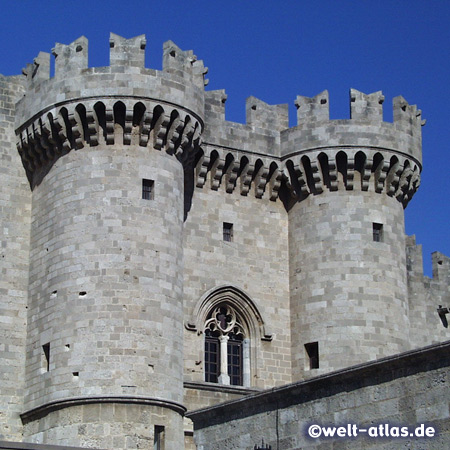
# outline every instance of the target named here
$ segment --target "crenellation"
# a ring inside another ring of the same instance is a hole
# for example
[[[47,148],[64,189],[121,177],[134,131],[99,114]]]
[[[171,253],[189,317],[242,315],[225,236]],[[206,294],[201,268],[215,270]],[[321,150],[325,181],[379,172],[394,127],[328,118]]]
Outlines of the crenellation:
[[[289,127],[288,113],[288,104],[280,105],[270,105],[252,96],[246,99],[246,124],[255,128],[266,128],[275,131],[280,131]]]
[[[425,125],[426,121],[422,119],[422,113],[420,109],[418,109],[416,105],[410,105],[402,96],[398,96],[393,99],[393,113],[394,123],[409,130],[410,133],[420,135],[421,127]]]
[[[379,123],[383,121],[383,110],[382,105],[384,101],[384,96],[381,91],[370,94],[365,94],[355,89],[350,89],[350,116],[352,120],[360,120],[375,123]]]
[[[86,37],[82,36],[68,45],[56,43],[54,48],[52,49],[52,53],[55,57],[55,78],[59,78],[63,79],[67,77],[73,77],[80,74],[83,70],[88,68],[88,41]]]
[[[205,112],[206,120],[210,123],[214,123],[218,124],[225,121],[225,105],[227,97],[225,90],[221,89],[223,90],[207,91],[205,93]]]
[[[27,64],[26,68],[22,69],[22,74],[26,76],[27,81],[27,85],[28,89],[41,83],[49,79],[50,77],[50,60],[51,54],[44,52],[39,52],[38,56],[34,59],[32,64]]]
[[[329,94],[327,90],[325,90],[314,97],[296,96],[295,105],[297,108],[297,124],[300,125],[308,123],[324,122],[329,120]]]
[[[114,33],[110,33],[109,46],[110,44],[110,65],[113,67],[126,67],[128,70],[133,67],[140,69],[145,69],[145,56],[146,40],[145,35],[141,35],[128,39],[125,38]]]
[[[450,258],[440,252],[437,251],[432,253],[432,268],[433,278],[438,282],[445,286],[450,284]]]
[[[186,78],[193,81],[194,84],[200,88],[202,88],[208,84],[208,80],[204,79],[208,71],[208,68],[204,67],[203,62],[198,60],[196,55],[194,55],[192,50],[184,51],[179,48],[173,41],[166,41],[163,45],[163,72],[174,74],[178,77],[182,78]]]

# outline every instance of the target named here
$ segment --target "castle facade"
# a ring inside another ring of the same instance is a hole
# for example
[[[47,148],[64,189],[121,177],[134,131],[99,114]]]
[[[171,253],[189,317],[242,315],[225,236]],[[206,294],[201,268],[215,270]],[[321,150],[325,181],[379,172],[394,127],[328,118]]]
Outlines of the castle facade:
[[[142,448],[193,448],[191,425],[184,413],[256,392],[311,378],[450,339],[443,309],[437,313],[439,305],[450,306],[450,259],[439,253],[433,254],[433,280],[423,276],[421,248],[404,232],[404,210],[420,185],[422,112],[401,97],[393,99],[393,123],[383,122],[383,93],[365,94],[350,90],[350,120],[330,120],[327,90],[312,98],[297,96],[297,126],[289,127],[287,105],[269,105],[252,96],[246,101],[247,124],[225,121],[225,91],[205,91],[207,70],[191,51],[182,51],[171,41],[164,43],[162,72],[144,67],[145,36],[128,39],[110,34],[110,67],[88,68],[88,41],[83,37],[68,45],[55,44],[55,74],[50,78],[50,54],[41,52],[20,76],[1,77],[0,142],[0,205],[2,234],[0,296],[0,439],[68,446],[123,449]]]

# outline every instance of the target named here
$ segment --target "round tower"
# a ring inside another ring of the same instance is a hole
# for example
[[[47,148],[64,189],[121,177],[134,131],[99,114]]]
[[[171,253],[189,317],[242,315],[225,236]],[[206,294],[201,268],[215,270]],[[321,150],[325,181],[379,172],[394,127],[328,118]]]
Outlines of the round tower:
[[[408,350],[408,313],[404,221],[404,209],[419,185],[421,166],[421,113],[401,97],[394,98],[394,123],[383,122],[382,105],[384,98],[380,91],[367,95],[352,89],[350,93],[351,120],[329,120],[328,95],[326,91],[313,98],[297,97],[298,125],[282,133],[282,151],[295,197],[289,206],[290,290],[293,354],[293,379],[297,380]]]
[[[191,52],[183,52],[171,42],[164,44],[163,71],[144,68],[145,36],[128,39],[112,34],[110,40],[110,67],[87,68],[88,44],[84,36],[69,45],[56,44],[53,50],[55,58],[55,77],[49,78],[49,54],[42,53],[25,71],[27,78],[27,93],[18,106],[18,148],[32,188],[32,213],[30,263],[30,296],[26,378],[25,412],[23,416],[25,440],[68,445],[121,449],[149,447],[164,439],[165,449],[179,449],[183,438],[182,374],[183,370],[182,316],[183,262],[181,242],[184,210],[183,166],[189,162],[203,127],[204,93],[204,67]]]

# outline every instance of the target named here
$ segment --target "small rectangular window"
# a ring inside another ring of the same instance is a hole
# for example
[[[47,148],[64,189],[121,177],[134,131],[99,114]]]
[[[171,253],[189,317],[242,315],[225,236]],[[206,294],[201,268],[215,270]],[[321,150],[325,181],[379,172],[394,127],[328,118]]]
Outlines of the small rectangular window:
[[[43,353],[42,362],[43,369],[44,369],[48,372],[50,368],[50,343],[47,343],[42,346]]]
[[[233,240],[233,224],[231,223],[223,222],[223,240],[227,242],[232,242]]]
[[[383,224],[377,223],[373,223],[373,241],[376,242],[383,242]]]
[[[154,180],[144,179],[142,181],[142,199],[147,200],[153,200],[154,198]]]
[[[164,436],[165,426],[155,425],[154,430],[154,450],[164,450]]]
[[[307,355],[309,359],[309,369],[318,369],[319,367],[319,351],[318,342],[314,342],[306,344],[305,343],[305,348]]]

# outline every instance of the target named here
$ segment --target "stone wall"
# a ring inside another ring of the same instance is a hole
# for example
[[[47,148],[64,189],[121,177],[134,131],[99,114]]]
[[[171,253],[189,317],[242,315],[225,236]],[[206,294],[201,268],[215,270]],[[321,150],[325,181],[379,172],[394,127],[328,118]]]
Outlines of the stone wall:
[[[0,400],[0,439],[20,439],[22,425],[18,414],[22,411],[24,380],[26,331],[27,321],[28,281],[31,197],[31,191],[25,175],[25,171],[17,154],[14,129],[15,103],[24,93],[22,80],[18,77],[5,77],[0,75],[0,242]]]
[[[196,323],[196,330],[185,330],[185,381],[204,382],[203,347],[204,336],[201,322],[197,323],[198,305],[207,292],[226,285],[244,292],[254,304],[263,322],[254,327],[255,335],[249,335],[251,348],[251,378],[249,387],[266,388],[290,382],[290,353],[288,271],[287,215],[280,200],[273,202],[264,199],[257,199],[251,192],[246,198],[235,191],[229,194],[222,185],[217,191],[210,190],[209,179],[204,188],[195,190],[192,208],[185,223],[184,232],[184,304],[186,321],[191,320]],[[226,242],[223,238],[223,222],[233,224],[233,242]],[[271,335],[266,338],[263,333]]]
[[[262,439],[275,450],[292,450],[302,448],[327,450],[336,449],[367,449],[390,450],[401,448],[418,449],[423,448],[439,450],[450,447],[450,419],[448,390],[450,381],[450,341],[442,344],[428,347],[328,374],[219,405],[187,414],[194,421],[196,442],[199,450],[240,449],[253,449],[255,444],[260,444]],[[307,437],[307,429],[312,423],[324,426],[340,426],[348,423],[355,424],[360,428],[367,428],[381,424],[416,427],[422,424],[436,428],[436,436],[428,439],[409,438],[399,439],[362,437],[341,439],[322,438],[314,439]]]
[[[406,241],[406,252],[410,326],[411,348],[417,348],[424,344],[430,344],[450,340],[450,329],[448,325],[450,318],[448,313],[441,318],[438,313],[438,307],[450,308],[450,258],[437,251],[432,254],[432,264],[433,278],[424,276],[422,246],[416,245],[415,236],[409,236]]]

